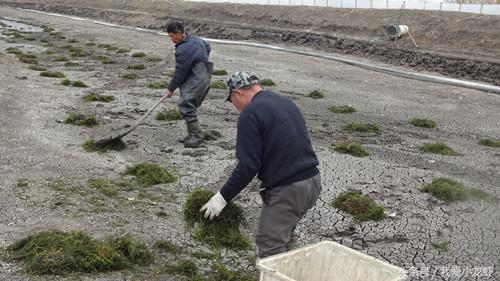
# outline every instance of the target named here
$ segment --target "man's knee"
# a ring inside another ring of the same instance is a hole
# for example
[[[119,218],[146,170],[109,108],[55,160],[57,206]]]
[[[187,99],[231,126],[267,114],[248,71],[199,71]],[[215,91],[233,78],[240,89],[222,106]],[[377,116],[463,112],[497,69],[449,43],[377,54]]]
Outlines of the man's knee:
[[[178,106],[179,112],[180,112],[182,117],[185,121],[190,122],[197,120],[197,111],[195,107],[188,105],[190,104],[180,103]]]
[[[259,225],[255,238],[258,251],[258,256],[261,258],[281,253],[287,251],[287,246],[292,239],[292,237],[294,226],[293,222],[286,222],[282,220],[274,214],[267,216],[261,216]]]

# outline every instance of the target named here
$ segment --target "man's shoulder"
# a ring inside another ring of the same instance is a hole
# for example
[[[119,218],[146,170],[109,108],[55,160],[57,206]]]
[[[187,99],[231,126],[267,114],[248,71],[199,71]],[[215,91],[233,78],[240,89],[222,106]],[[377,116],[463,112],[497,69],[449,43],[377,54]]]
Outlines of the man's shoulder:
[[[271,108],[275,107],[275,103],[280,103],[284,97],[285,100],[286,98],[275,92],[270,90],[263,90],[254,97],[252,101],[242,113],[242,114],[249,115],[257,114],[258,115],[263,112],[267,111]]]
[[[196,36],[191,35],[187,35],[187,37],[181,42],[176,45],[176,52],[178,51],[182,52],[186,51],[191,52],[193,47],[194,48],[202,43],[202,39]]]
[[[258,94],[255,98],[255,99],[256,104],[266,104],[274,101],[279,103],[282,102],[290,102],[292,101],[288,98],[278,93],[271,90],[262,90],[262,92]]]

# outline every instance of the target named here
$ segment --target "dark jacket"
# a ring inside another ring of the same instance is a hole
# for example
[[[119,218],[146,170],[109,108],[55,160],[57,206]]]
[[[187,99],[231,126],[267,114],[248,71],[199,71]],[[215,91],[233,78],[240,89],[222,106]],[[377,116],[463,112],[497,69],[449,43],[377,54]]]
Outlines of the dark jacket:
[[[210,45],[208,43],[196,36],[192,36],[187,34],[186,38],[181,42],[177,43],[175,46],[175,56],[176,62],[175,69],[175,73],[169,85],[168,89],[173,92],[184,83],[191,73],[191,70],[194,64],[198,62],[208,62],[208,60],[211,49]]]
[[[252,180],[255,175],[262,181],[262,188],[270,189],[274,187],[288,185],[292,183],[310,178],[319,172],[316,167],[319,163],[309,137],[304,119],[298,107],[289,99],[270,91],[264,90],[255,95],[251,102],[241,113],[238,122],[237,131],[236,155],[238,163],[232,174],[220,192],[227,202],[233,199]]]

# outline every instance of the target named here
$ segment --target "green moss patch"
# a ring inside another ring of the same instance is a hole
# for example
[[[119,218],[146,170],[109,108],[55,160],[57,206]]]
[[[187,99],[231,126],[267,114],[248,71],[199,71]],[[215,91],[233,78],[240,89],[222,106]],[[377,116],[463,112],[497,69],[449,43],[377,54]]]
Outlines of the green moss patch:
[[[49,36],[54,37],[58,39],[66,39],[66,37],[61,34],[63,33],[57,32],[50,32]]]
[[[203,130],[204,140],[209,141],[214,141],[220,139],[222,136],[223,135],[219,132],[215,130],[205,130],[204,132]]]
[[[170,216],[165,212],[163,211],[158,211],[160,212],[156,212],[156,215],[161,218],[166,218]]]
[[[90,189],[95,190],[100,192],[104,195],[108,197],[116,197],[120,191],[124,190],[128,191],[132,190],[134,186],[133,182],[129,181],[118,181],[106,179],[88,179],[87,185]]]
[[[166,82],[153,82],[148,85],[149,88],[154,89],[164,89],[168,88],[168,85],[170,85]]]
[[[197,259],[201,259],[214,260],[216,259],[217,255],[213,253],[201,250],[200,251],[196,251],[191,253],[191,256]]]
[[[20,62],[28,64],[37,65],[38,63],[39,62],[35,59],[29,58],[22,56],[20,56],[19,59]]]
[[[84,45],[87,46],[91,47],[97,45],[93,42],[89,42]]]
[[[169,264],[166,264],[158,270],[158,273],[166,273],[176,275],[181,275],[189,277],[194,277],[198,275],[199,270],[197,266],[193,261],[187,260],[183,260],[181,259]]]
[[[445,202],[449,203],[457,201],[463,201],[467,199],[467,195],[468,191],[463,185],[453,180],[446,178],[435,178],[431,183],[424,186],[423,191],[429,193],[435,197]]]
[[[445,144],[441,142],[436,142],[438,143],[426,143],[422,145],[419,147],[420,151],[427,153],[439,154],[444,155],[453,156],[458,155],[454,150]]]
[[[28,187],[29,183],[28,179],[24,178],[22,178],[18,180],[16,186],[19,187],[23,187],[21,188]]]
[[[88,139],[82,146],[86,152],[98,152],[103,153],[109,151],[107,150],[112,150],[119,151],[123,150],[126,148],[126,144],[120,139],[118,139],[111,141],[107,143],[103,146],[97,146],[95,140],[91,139]]]
[[[64,65],[64,66],[69,67],[79,66],[79,64],[74,62],[66,62]]]
[[[115,51],[118,53],[128,53],[130,50],[129,49],[121,48]]]
[[[63,78],[66,76],[63,73],[59,72],[44,71],[40,73],[40,76],[44,77],[55,78]]]
[[[167,72],[167,76],[169,77],[173,77],[175,75],[175,71],[174,70],[170,70]]]
[[[431,183],[424,186],[423,191],[429,193],[433,196],[447,203],[450,203],[458,201],[463,201],[469,199],[474,199],[483,200],[490,203],[493,203],[497,201],[496,198],[492,197],[487,193],[478,189],[473,188],[471,189],[466,188],[465,186],[451,179],[445,178],[435,178]]]
[[[104,56],[98,56],[98,59],[104,64],[115,64],[116,62],[108,57]]]
[[[474,199],[481,200],[485,201],[489,203],[496,203],[498,202],[497,198],[493,197],[487,193],[483,191],[476,188],[470,188],[468,192],[470,198]]]
[[[446,241],[442,242],[431,242],[431,245],[436,249],[442,252],[446,252],[448,251],[448,247],[450,242],[449,241]]]
[[[136,70],[143,70],[147,67],[143,64],[131,64],[133,65],[129,65],[127,68],[127,69]]]
[[[91,102],[97,102],[95,101],[104,102],[110,102],[115,100],[114,96],[108,95],[99,95],[95,93],[91,92],[93,93],[89,93],[82,98],[84,101]]]
[[[98,48],[102,48],[110,51],[115,51],[119,49],[119,48],[110,44],[98,44],[97,46]]]
[[[332,145],[332,148],[336,151],[340,153],[347,154],[357,157],[364,157],[369,156],[369,153],[365,150],[361,144],[355,141],[351,140],[347,140],[347,141],[340,142],[334,145]]]
[[[210,88],[215,89],[227,89],[227,85],[222,81],[213,81],[212,83],[211,81]]]
[[[88,87],[85,83],[79,80],[74,81],[68,80],[70,79],[66,79],[62,81],[61,84],[65,86],[77,87],[86,88]]]
[[[173,182],[177,179],[165,169],[158,164],[148,163],[142,163],[129,168],[125,172],[126,175],[132,175],[136,176],[136,179],[138,183],[149,186],[149,185],[153,185]]]
[[[88,55],[88,53],[81,48],[75,48],[68,51],[72,52],[71,53],[71,56],[74,57],[84,57]]]
[[[263,79],[259,80],[260,85],[263,86],[275,86],[276,84],[273,80],[269,79]]]
[[[37,58],[36,56],[32,54],[27,54],[21,53],[16,55],[19,61],[23,63],[37,65],[38,63]]]
[[[28,68],[28,69],[36,71],[44,71],[48,70],[46,68],[35,65],[30,65]]]
[[[170,110],[156,113],[155,118],[156,120],[163,121],[169,121],[182,120],[182,116],[180,112],[177,110],[172,109]]]
[[[160,250],[163,251],[174,254],[178,254],[182,252],[181,248],[178,246],[169,241],[164,240],[160,240],[155,243],[155,247]]]
[[[92,116],[88,117],[83,114],[71,112],[67,118],[65,119],[64,123],[69,124],[80,126],[84,126],[91,127],[98,125],[98,124],[97,120],[95,116]]]
[[[44,25],[41,25],[40,28],[42,28],[44,31],[45,32],[47,33],[55,31],[54,30],[54,28]]]
[[[349,105],[345,105],[337,106],[333,105],[328,108],[329,111],[335,113],[351,113],[356,112],[356,109],[353,107]]]
[[[71,86],[71,83],[72,81],[68,79],[64,79],[66,80],[61,81],[61,85],[67,86]]]
[[[216,76],[228,75],[228,73],[225,69],[222,69],[218,70],[213,70],[213,73],[212,74]]]
[[[52,61],[57,62],[66,62],[69,60],[64,56],[59,56],[53,59],[55,60]]]
[[[306,96],[314,99],[319,99],[324,98],[324,94],[323,92],[318,90],[315,90],[311,92]]]
[[[373,133],[379,133],[380,130],[378,125],[377,124],[359,123],[357,122],[353,122],[348,124],[343,127],[343,130],[350,132],[354,132]]]
[[[18,58],[22,58],[20,57],[24,58],[33,59],[37,59],[37,56],[33,54],[27,53],[28,54],[25,53],[16,55]]]
[[[366,196],[353,192],[345,192],[340,195],[332,202],[332,206],[352,215],[356,221],[380,220],[385,217],[384,213],[384,209],[383,205],[377,205],[370,197]]]
[[[416,127],[429,128],[435,128],[437,125],[435,121],[427,119],[413,118],[414,119],[410,120],[410,124]]]
[[[215,194],[209,190],[197,189],[189,194],[183,208],[184,219],[188,227],[194,230],[194,235],[197,240],[204,242],[213,247],[225,247],[237,250],[247,249],[250,246],[248,238],[243,235],[240,231],[240,225],[246,223],[242,208],[230,201],[220,215],[211,221],[204,218],[204,214],[198,211]]]
[[[127,73],[123,75],[122,74],[122,78],[132,80],[138,79],[138,75],[135,73]]]
[[[198,281],[217,281],[221,280],[232,281],[256,281],[257,279],[251,274],[238,270],[230,270],[226,268],[223,264],[219,263],[213,263],[211,270],[207,275],[203,277],[199,276],[200,279],[195,279]]]
[[[10,47],[6,49],[6,53],[10,54],[14,54],[18,55],[23,54],[23,52],[17,48],[11,47]]]
[[[125,269],[138,265],[147,265],[153,261],[153,257],[145,245],[135,240],[129,235],[103,242],[95,240],[85,233],[80,231],[64,232],[53,230],[49,230],[28,237],[20,240],[8,247],[7,253],[10,260],[22,261],[25,269],[28,273],[44,275],[63,275],[71,273],[91,273]]]
[[[500,147],[500,140],[493,140],[487,139],[483,139],[479,141],[479,144],[482,145],[492,147]]]
[[[143,52],[138,52],[134,53],[130,56],[138,58],[145,57],[146,57],[146,54]]]
[[[162,58],[154,56],[152,57],[148,57],[146,60],[149,62],[157,62],[162,61]]]

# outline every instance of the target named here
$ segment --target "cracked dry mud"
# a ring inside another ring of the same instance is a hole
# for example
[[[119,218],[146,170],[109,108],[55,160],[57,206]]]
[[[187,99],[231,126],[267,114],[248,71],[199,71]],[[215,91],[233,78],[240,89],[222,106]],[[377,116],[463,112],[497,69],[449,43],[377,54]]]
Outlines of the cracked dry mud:
[[[231,105],[223,103],[224,90],[212,90],[200,111],[203,129],[220,131],[222,138],[207,142],[200,149],[185,149],[177,140],[184,136],[184,124],[179,121],[160,122],[152,117],[123,140],[129,145],[123,152],[86,153],[80,146],[86,139],[103,137],[133,122],[161,97],[163,90],[148,89],[148,84],[167,80],[167,72],[173,69],[173,46],[166,37],[1,7],[0,16],[36,26],[47,25],[66,38],[57,38],[42,31],[28,34],[34,41],[18,39],[16,43],[6,37],[0,38],[0,165],[0,246],[5,246],[29,234],[50,228],[65,230],[85,230],[98,239],[129,232],[152,248],[158,240],[168,240],[185,247],[187,252],[204,249],[183,227],[181,208],[187,193],[200,186],[217,191],[227,178],[234,163],[235,126],[238,115]],[[272,78],[277,85],[270,88],[294,99],[303,111],[320,164],[324,189],[316,207],[309,212],[297,229],[301,242],[309,244],[325,239],[333,240],[406,269],[428,267],[432,269],[456,266],[462,268],[495,267],[491,277],[465,277],[460,280],[500,280],[500,213],[498,205],[479,201],[467,201],[447,205],[421,191],[422,186],[441,176],[451,178],[500,198],[500,150],[476,144],[481,138],[500,139],[500,97],[494,94],[397,78],[329,61],[260,49],[213,44],[212,58],[217,68],[231,72],[244,69],[257,73],[261,78]],[[124,192],[115,198],[100,196],[85,188],[87,180],[94,178],[118,179],[127,167],[146,161],[156,162],[173,172],[178,180],[173,183]],[[345,190],[358,190],[384,205],[387,211],[397,215],[378,222],[355,223],[350,216],[330,206],[332,199]],[[60,85],[62,79],[42,77],[5,50],[15,46],[26,53],[31,52],[37,56],[40,66],[64,73],[69,80],[81,80],[90,86],[86,90]],[[260,201],[255,181],[235,201],[244,208],[250,224],[243,231],[252,238],[258,220]],[[157,275],[153,266],[132,271],[83,276],[91,280],[178,280],[177,276]],[[225,266],[257,273],[254,263],[254,249],[244,252],[223,251]],[[359,158],[333,152],[330,144],[349,138],[357,139],[370,151],[371,157]],[[96,115],[101,125],[94,128],[72,126],[60,123],[72,111]],[[444,141],[458,152],[460,156],[443,156],[421,153],[417,147],[424,142]],[[0,280],[29,280],[17,264],[0,260]],[[380,124],[381,134],[346,133],[340,128],[353,121]],[[81,98],[90,92],[115,96],[115,101],[108,103],[86,103]],[[437,122],[438,128],[429,130],[411,126],[408,122],[415,117],[428,118]],[[137,80],[122,79],[129,64],[145,63],[147,69],[134,71],[140,76]],[[350,104],[358,110],[352,114],[334,114],[327,110],[333,104]],[[86,49],[90,55],[74,58],[62,47],[68,44]],[[130,57],[136,51],[163,58],[161,62],[149,62],[144,58]],[[53,59],[62,53],[80,65],[69,67]],[[107,44],[131,50],[126,54],[99,48],[97,44]],[[305,95],[317,88],[326,94],[324,99],[311,99]],[[449,242],[447,251],[437,250],[431,243]],[[158,109],[175,109],[177,96]],[[76,277],[49,277],[36,277],[40,280],[71,280]],[[98,56],[107,56],[117,63],[103,65]],[[439,273],[434,280],[458,280]],[[55,46],[49,47],[40,40],[45,38]],[[56,51],[54,55],[43,54],[48,49]],[[94,42],[97,46],[86,46],[86,42]],[[160,254],[160,262],[169,258]],[[57,188],[56,181],[67,188]],[[78,43],[67,43],[74,38]],[[214,75],[214,80],[225,79]]]

